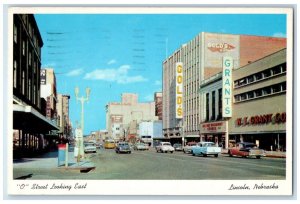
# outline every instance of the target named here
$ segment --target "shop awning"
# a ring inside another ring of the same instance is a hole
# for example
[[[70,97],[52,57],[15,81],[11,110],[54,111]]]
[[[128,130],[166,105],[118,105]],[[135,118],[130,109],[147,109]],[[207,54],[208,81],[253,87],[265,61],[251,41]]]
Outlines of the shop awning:
[[[26,106],[18,104],[13,104],[13,129],[18,129],[23,130],[30,133],[47,133],[52,130],[59,130],[59,129],[56,124],[56,123],[48,119],[31,106]]]

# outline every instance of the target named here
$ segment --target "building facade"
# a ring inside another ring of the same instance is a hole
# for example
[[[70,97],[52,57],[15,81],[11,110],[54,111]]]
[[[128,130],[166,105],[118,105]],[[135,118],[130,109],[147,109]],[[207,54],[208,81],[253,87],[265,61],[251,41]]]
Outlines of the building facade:
[[[285,151],[286,145],[286,85],[286,73],[287,69],[286,64],[286,48],[253,62],[238,69],[233,71],[233,94],[234,98],[233,103],[233,115],[229,122],[229,140],[234,142],[245,141],[255,142],[258,146],[266,150],[276,150]]]
[[[155,102],[139,103],[138,100],[138,95],[130,93],[123,93],[121,102],[113,102],[109,103],[106,107],[106,128],[108,132],[108,136],[116,140],[124,139],[128,136],[137,137],[138,129],[138,125],[140,121],[145,120],[156,120],[159,118],[155,114]]]
[[[22,157],[30,154],[34,154],[42,151],[49,146],[53,138],[46,136],[50,131],[58,129],[55,123],[45,117],[45,111],[43,111],[42,105],[40,83],[41,57],[41,50],[43,42],[33,14],[14,14],[13,19],[13,33],[12,37],[13,45],[13,59],[12,63],[13,81],[13,125],[14,133],[13,137],[14,149],[13,157]]]
[[[57,100],[56,81],[54,70],[50,68],[43,68],[45,69],[41,69],[41,74],[40,78],[41,86],[41,98],[45,100],[46,102],[46,108],[45,113],[46,111],[46,117],[51,120],[57,121],[57,112],[56,108]]]
[[[154,93],[155,109],[155,115],[159,117],[157,118],[160,120],[162,120],[162,112],[163,114],[162,109],[162,92],[156,92]]]
[[[240,68],[236,69],[232,72],[233,90],[232,117],[225,119],[222,115],[222,96],[223,84],[222,73],[219,73],[201,82],[200,88],[201,108],[201,121],[200,126],[201,140],[215,142],[221,146],[226,148],[234,146],[238,142],[246,141],[255,143],[261,148],[268,150],[276,150],[285,151],[286,145],[286,49],[284,49],[264,57]],[[229,135],[226,137],[226,132]]]
[[[200,140],[200,126],[201,104],[199,89],[201,81],[202,81],[222,71],[222,60],[224,56],[229,56],[233,58],[233,69],[238,68],[286,47],[286,38],[279,38],[259,36],[237,35],[226,34],[208,33],[202,32],[189,42],[184,44],[163,62],[163,130],[164,136],[174,140],[182,139],[182,143],[192,140]],[[178,78],[176,78],[176,67],[178,63],[182,63],[182,92],[182,101],[176,98],[178,91]],[[176,108],[179,102],[182,106],[182,118],[176,118]]]
[[[72,136],[72,127],[69,116],[69,103],[70,97],[69,95],[59,94],[57,96],[57,105],[56,103],[57,109],[57,117],[58,125],[60,129],[59,133],[63,138],[67,139]]]

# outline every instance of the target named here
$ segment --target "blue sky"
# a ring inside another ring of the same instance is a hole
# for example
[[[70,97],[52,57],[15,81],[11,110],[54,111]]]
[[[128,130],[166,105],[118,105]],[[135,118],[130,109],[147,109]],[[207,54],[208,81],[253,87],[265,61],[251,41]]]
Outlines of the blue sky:
[[[121,100],[121,93],[138,93],[140,102],[153,101],[154,92],[162,90],[162,61],[182,44],[188,42],[201,32],[210,32],[281,37],[286,37],[286,15],[280,15],[262,14],[258,15],[250,14],[179,14],[174,15],[156,14],[98,14],[37,14],[35,16],[44,44],[42,51],[42,67],[50,67],[55,69],[58,93],[68,94],[71,96],[70,103],[70,117],[74,126],[80,119],[80,104],[75,101],[74,89],[77,85],[80,89],[79,95],[85,96],[85,87],[91,87],[90,103],[85,103],[85,127],[84,134],[88,134],[92,131],[105,129],[105,105],[109,102]]]

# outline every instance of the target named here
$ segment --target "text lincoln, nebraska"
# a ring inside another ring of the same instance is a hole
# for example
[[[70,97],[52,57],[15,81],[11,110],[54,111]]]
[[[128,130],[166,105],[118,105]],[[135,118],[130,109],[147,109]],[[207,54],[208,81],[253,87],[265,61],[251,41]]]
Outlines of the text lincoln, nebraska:
[[[273,183],[272,185],[266,185],[262,183],[260,184],[253,184],[255,185],[251,188],[254,190],[264,190],[277,189],[279,188],[277,184]],[[227,190],[251,190],[250,186],[245,184],[243,185],[237,185],[231,184],[230,188]]]
[[[52,185],[46,184],[44,185],[36,184],[37,183],[33,184],[32,185],[31,189],[34,190],[50,189],[53,190],[62,190],[67,189],[69,191],[72,189],[86,189],[87,185],[87,183],[83,184],[76,183],[75,185],[66,185],[62,183],[58,184],[54,183]]]

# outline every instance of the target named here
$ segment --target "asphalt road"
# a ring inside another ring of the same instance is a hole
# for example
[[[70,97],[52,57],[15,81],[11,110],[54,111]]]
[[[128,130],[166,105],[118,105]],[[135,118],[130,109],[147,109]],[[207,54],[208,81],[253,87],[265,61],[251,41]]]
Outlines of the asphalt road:
[[[269,158],[265,157],[260,159],[250,158],[229,157],[228,155],[222,154],[217,158],[210,156],[207,157],[195,156],[181,152],[167,153],[158,153],[153,149],[146,151],[134,151],[130,154],[116,154],[114,150],[108,150],[102,149],[95,153],[87,154],[88,159],[95,164],[96,169],[86,173],[80,173],[79,171],[54,168],[46,167],[28,164],[26,168],[14,167],[14,178],[19,178],[22,176],[30,175],[27,179],[60,179],[101,180],[106,179],[111,180],[115,179],[122,180],[276,180],[285,179],[286,169],[286,158]]]

